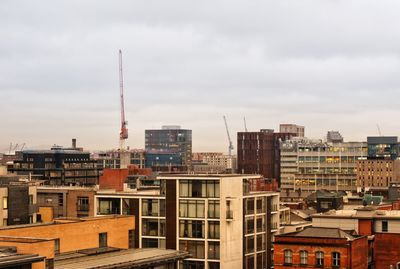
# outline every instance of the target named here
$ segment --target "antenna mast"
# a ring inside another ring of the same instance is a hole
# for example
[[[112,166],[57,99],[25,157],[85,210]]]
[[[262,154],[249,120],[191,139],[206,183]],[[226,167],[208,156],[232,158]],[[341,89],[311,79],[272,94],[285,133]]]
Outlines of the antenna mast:
[[[122,52],[123,51],[119,50],[119,71],[120,91],[120,97],[121,121],[120,140],[120,151],[123,151],[125,148],[125,142],[128,137],[128,132],[127,125],[128,123],[125,119],[124,102],[124,98],[123,79],[122,60]]]
[[[231,140],[229,131],[226,118],[224,115],[223,117],[225,125],[228,138],[229,144],[228,150],[229,154],[230,157],[231,155],[231,151],[234,149],[233,144]]]
[[[245,132],[248,132],[246,121],[246,119],[244,116],[243,120],[244,118],[244,124]]]

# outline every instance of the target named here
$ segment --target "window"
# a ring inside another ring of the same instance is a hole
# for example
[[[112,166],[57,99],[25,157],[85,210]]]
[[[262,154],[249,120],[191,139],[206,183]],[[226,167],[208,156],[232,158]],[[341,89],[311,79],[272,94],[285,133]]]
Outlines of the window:
[[[284,264],[292,264],[292,251],[290,250],[285,250],[284,253]]]
[[[216,221],[209,221],[208,224],[208,238],[213,239],[219,239],[220,237],[220,223]]]
[[[29,203],[31,206],[34,202],[34,198],[33,195],[29,195]]]
[[[256,203],[256,205],[257,213],[265,213],[265,207],[264,198],[257,198]]]
[[[301,251],[300,252],[300,264],[303,265],[307,265],[308,263],[308,252],[303,250]]]
[[[99,233],[99,248],[107,247],[107,233]]]
[[[220,246],[219,242],[208,242],[208,258],[211,259],[219,259],[220,257]]]
[[[211,200],[209,201],[208,202],[208,218],[220,219],[220,203],[219,201]]]
[[[130,230],[128,231],[129,243],[129,248],[134,248],[135,246],[135,230]]]
[[[316,252],[315,257],[316,255],[316,266],[324,266],[324,253],[320,251]]]
[[[257,235],[256,238],[257,251],[261,251],[265,250],[265,234],[259,234],[261,235]]]
[[[205,232],[205,226],[204,221],[190,220],[181,220],[180,223],[180,227],[179,231],[180,237],[195,238],[204,238]]]
[[[339,267],[340,265],[340,253],[338,252],[333,252],[332,255],[332,266]]]
[[[157,248],[159,247],[158,243],[158,239],[144,238],[142,240],[142,247],[145,248]]]
[[[245,252],[246,254],[251,253],[255,252],[254,251],[254,236],[249,236],[247,237],[246,238],[246,252]]]
[[[3,198],[3,209],[8,209],[8,198],[9,197],[5,196]]]
[[[194,241],[184,240],[180,240],[179,243],[179,250],[181,250],[188,251],[191,255],[192,253],[192,258],[204,259],[205,257],[205,248],[204,241]]]
[[[254,218],[252,217],[250,218],[246,218],[246,223],[245,221],[246,227],[246,234],[250,234],[254,233]]]
[[[159,234],[159,230],[158,219],[142,219],[142,235],[149,236],[158,236]]]
[[[142,215],[145,216],[157,216],[159,215],[159,211],[158,200],[154,199],[143,199],[142,206]]]
[[[60,254],[60,239],[55,239],[54,242],[54,254],[56,255]]]
[[[63,194],[58,194],[58,204],[59,206],[63,206]]]
[[[87,197],[78,197],[77,202],[77,210],[80,211],[85,211],[85,212],[89,211],[89,198]]]
[[[211,269],[220,269],[220,265],[219,262],[209,262],[208,264],[208,268]]]
[[[382,221],[382,232],[388,232],[388,221]]]
[[[254,198],[249,198],[248,200],[247,198],[246,205],[246,213],[247,215],[252,214],[254,214]]]
[[[179,213],[180,217],[197,218],[204,218],[205,207],[205,203],[204,201],[196,200],[181,200],[180,203],[180,211]]]

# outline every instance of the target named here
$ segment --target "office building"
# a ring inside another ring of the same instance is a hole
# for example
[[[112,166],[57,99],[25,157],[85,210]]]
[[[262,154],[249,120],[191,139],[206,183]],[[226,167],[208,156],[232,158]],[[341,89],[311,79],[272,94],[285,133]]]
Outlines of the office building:
[[[398,158],[399,154],[399,146],[398,137],[396,136],[379,136],[377,137],[367,137],[368,149],[368,159],[390,159],[394,160]]]
[[[260,174],[266,178],[277,180],[280,186],[280,145],[281,141],[285,141],[290,139],[296,135],[295,133],[276,133],[272,130],[268,129],[263,129],[258,132],[238,132],[237,137],[237,151],[238,173],[249,174]]]
[[[280,124],[280,133],[294,133],[296,137],[304,137],[305,135],[305,127],[303,126],[298,125],[294,124]]]
[[[202,173],[235,173],[237,165],[237,158],[233,155],[229,156],[219,152],[197,152],[192,154],[193,170],[194,172],[199,174]]]
[[[304,192],[308,193],[318,189],[356,191],[357,189],[356,162],[360,158],[364,158],[367,154],[367,147],[366,143],[360,142],[326,143],[320,140],[300,139],[293,139],[281,142],[281,150],[280,154],[281,160],[281,188],[289,190]]]
[[[36,179],[44,180],[46,185],[94,185],[98,184],[98,179],[99,173],[97,168],[96,161],[90,158],[90,154],[91,153],[72,148],[65,149],[59,146],[55,146],[48,150],[23,150],[21,159],[15,161],[10,171],[18,174],[19,175],[28,175],[33,177]]]
[[[156,161],[162,162],[163,166],[167,165],[176,166],[180,165],[182,166],[191,167],[192,150],[192,130],[185,129],[181,129],[180,126],[162,126],[162,129],[145,130],[145,151],[153,155],[147,155],[146,158],[151,158],[151,160],[146,160],[148,165],[158,165]],[[158,159],[157,156],[151,156],[159,154]]]
[[[124,170],[129,165],[135,165],[139,168],[145,168],[145,150],[137,149],[130,149],[122,152],[119,150],[112,150],[100,152],[95,153],[92,158],[97,161],[97,166],[99,170],[110,168],[111,169],[118,169],[123,168]],[[125,165],[126,167],[121,167]]]
[[[382,191],[387,192],[389,186],[393,183],[400,183],[400,160],[384,159],[380,159],[368,158],[368,159],[357,160],[357,185],[365,190],[369,190]]]

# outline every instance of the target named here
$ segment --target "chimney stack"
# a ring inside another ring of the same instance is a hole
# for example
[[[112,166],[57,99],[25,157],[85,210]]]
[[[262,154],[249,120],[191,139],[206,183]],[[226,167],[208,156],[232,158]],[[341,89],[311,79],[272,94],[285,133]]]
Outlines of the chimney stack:
[[[76,149],[76,138],[73,138],[72,141],[72,148],[75,149]]]

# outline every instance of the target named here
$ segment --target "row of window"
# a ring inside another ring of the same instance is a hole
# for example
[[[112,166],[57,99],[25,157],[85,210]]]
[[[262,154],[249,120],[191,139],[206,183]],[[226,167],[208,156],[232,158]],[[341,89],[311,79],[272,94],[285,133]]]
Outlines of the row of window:
[[[289,265],[293,264],[293,251],[291,250],[284,250],[284,265]],[[316,251],[318,252],[315,252],[315,265],[318,266],[324,266],[324,252],[320,251]],[[337,267],[341,266],[340,265],[340,253],[338,252],[332,252],[331,254],[332,266]],[[308,265],[308,255],[309,257],[308,251],[302,250],[301,250],[299,254],[300,254],[300,264],[303,265]]]

